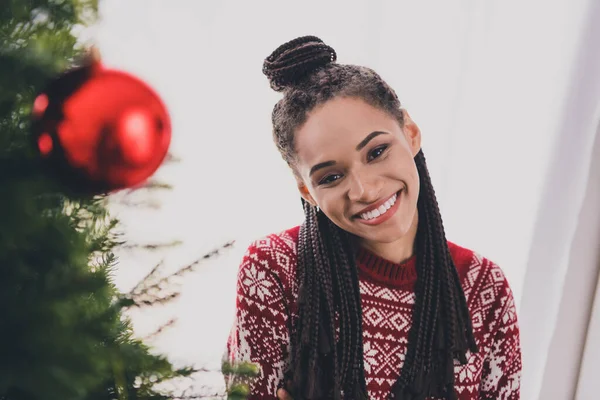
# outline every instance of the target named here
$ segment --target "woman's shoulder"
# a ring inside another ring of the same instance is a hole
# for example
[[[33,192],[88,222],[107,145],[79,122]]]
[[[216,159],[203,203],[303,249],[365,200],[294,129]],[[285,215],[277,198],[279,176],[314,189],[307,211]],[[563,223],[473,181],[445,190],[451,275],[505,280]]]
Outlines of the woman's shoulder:
[[[251,242],[246,253],[254,254],[260,260],[271,262],[276,262],[281,261],[281,258],[296,257],[298,238],[300,226],[296,226],[286,230],[264,236]]]
[[[297,252],[298,238],[300,227],[296,226],[285,230],[264,236],[251,242],[246,251],[244,257],[241,268],[246,269],[250,268],[254,270],[264,271],[270,274],[285,286],[293,286],[292,282],[294,278],[297,264]]]
[[[506,282],[506,277],[501,267],[494,262],[475,251],[457,244],[449,241],[448,246],[453,260],[458,272],[461,281],[467,280],[471,281],[482,278],[484,276],[490,276],[494,281],[501,282]]]
[[[481,323],[489,323],[500,315],[514,308],[514,300],[512,291],[506,275],[500,266],[477,252],[450,242],[449,248],[459,275],[465,295],[472,313],[474,313],[474,324]]]

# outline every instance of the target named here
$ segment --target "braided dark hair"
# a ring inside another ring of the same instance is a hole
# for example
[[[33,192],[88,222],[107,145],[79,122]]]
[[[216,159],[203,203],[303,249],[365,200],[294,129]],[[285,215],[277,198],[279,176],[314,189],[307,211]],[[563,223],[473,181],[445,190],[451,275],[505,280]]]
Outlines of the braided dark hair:
[[[291,334],[291,361],[285,375],[286,387],[295,400],[312,399],[368,399],[363,364],[362,319],[358,274],[355,258],[356,238],[336,225],[319,210],[302,199],[306,219],[300,229],[298,248],[298,277],[299,281],[298,316]],[[421,188],[417,204],[419,219],[415,245],[417,256],[416,296],[404,365],[392,392],[396,399],[424,400],[428,395],[454,400],[454,359],[466,364],[466,351],[477,352],[465,297],[447,243],[438,205],[423,153],[419,151],[415,158]],[[274,140],[285,161],[293,168],[295,160],[294,132],[306,121],[309,111],[335,97],[352,97],[359,98],[394,117],[403,127],[404,115],[396,93],[371,69],[358,66],[336,64],[336,52],[315,36],[305,36],[293,40],[277,48],[264,62],[263,72],[269,79],[273,90],[284,92],[284,97],[275,105],[272,116]]]

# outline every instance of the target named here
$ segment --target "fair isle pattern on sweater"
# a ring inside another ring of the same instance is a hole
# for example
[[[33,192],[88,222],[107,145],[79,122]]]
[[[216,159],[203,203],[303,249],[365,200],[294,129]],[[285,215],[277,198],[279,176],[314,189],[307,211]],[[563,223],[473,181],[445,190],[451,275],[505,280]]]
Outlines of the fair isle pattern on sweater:
[[[295,275],[299,226],[287,231],[269,236],[253,243],[246,252],[239,268],[237,286],[236,317],[227,342],[226,358],[233,363],[244,361],[254,362],[260,366],[260,375],[251,382],[251,399],[276,399],[276,391],[280,387],[288,359],[290,331],[297,316],[295,302],[299,293]],[[467,300],[479,353],[469,353],[467,365],[455,364],[455,390],[459,400],[492,399],[520,399],[521,357],[516,309],[510,288],[501,269],[493,263],[477,254],[449,242],[450,250],[458,271]],[[393,264],[361,249],[357,256],[363,317],[363,346],[365,375],[370,399],[378,400],[389,399],[391,387],[397,379],[404,362],[415,297],[413,290],[416,274],[414,257],[402,265]],[[226,376],[228,388],[238,378]]]

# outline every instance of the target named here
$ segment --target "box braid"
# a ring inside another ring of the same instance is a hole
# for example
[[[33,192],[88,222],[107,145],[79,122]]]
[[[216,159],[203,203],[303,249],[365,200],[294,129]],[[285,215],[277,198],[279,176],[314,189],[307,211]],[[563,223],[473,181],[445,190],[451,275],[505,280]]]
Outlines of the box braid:
[[[368,399],[364,371],[362,332],[362,315],[358,275],[355,258],[356,237],[334,225],[321,211],[302,199],[305,220],[300,229],[298,248],[298,277],[299,283],[298,316],[291,333],[291,350],[289,367],[285,374],[285,387],[295,400],[312,399]],[[465,296],[447,244],[441,216],[423,153],[419,151],[415,158],[421,188],[418,201],[419,221],[415,243],[417,271],[413,317],[403,369],[392,391],[394,398],[405,400],[423,400],[429,396],[454,399],[454,359],[466,364],[466,351],[477,352]],[[336,52],[315,36],[305,36],[290,41],[277,48],[264,62],[263,70],[274,90],[283,92],[284,96],[274,107],[272,116],[274,140],[283,158],[294,171],[295,160],[294,133],[306,120],[308,112],[318,105],[338,96],[359,98],[393,116],[403,126],[404,118],[398,96],[372,69],[358,66],[336,64]]]
[[[358,275],[348,234],[337,227],[321,212],[317,212],[313,206],[302,199],[306,221],[301,227],[299,236],[298,255],[300,290],[298,302],[299,311],[297,327],[292,333],[292,346],[291,363],[292,367],[287,376],[292,382],[289,389],[294,399],[340,399],[341,389],[345,394],[345,398],[358,399],[367,399],[362,360],[362,316],[358,286]],[[336,345],[336,310],[339,317],[339,341]],[[354,266],[354,268],[339,268],[340,265]]]

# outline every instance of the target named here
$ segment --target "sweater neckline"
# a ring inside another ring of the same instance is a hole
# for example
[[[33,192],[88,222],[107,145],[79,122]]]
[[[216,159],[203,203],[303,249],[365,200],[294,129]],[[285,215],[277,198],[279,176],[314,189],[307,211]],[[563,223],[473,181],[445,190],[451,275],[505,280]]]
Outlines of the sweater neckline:
[[[401,287],[413,284],[416,280],[417,276],[416,269],[416,254],[401,263],[395,263],[379,256],[361,246],[358,246],[357,255],[357,264],[360,276],[384,285],[394,287]]]

